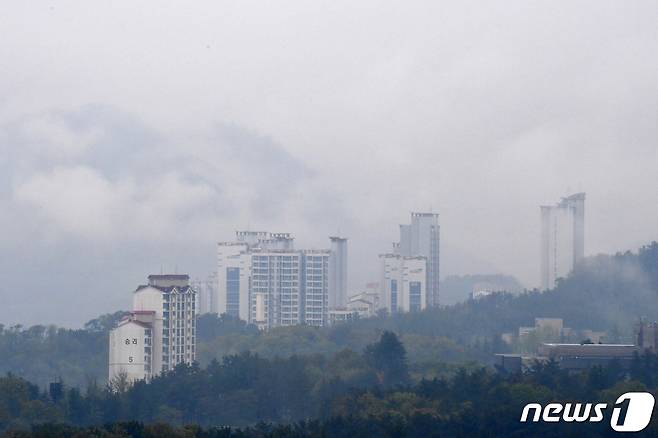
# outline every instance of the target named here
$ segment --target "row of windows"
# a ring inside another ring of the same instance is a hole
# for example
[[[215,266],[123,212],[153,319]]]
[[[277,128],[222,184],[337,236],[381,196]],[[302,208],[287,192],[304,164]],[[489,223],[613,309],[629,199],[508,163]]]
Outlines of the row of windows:
[[[239,308],[240,276],[240,269],[235,267],[231,268],[227,268],[226,273],[227,281],[226,279],[227,299],[227,313],[232,316],[239,317]]]
[[[420,282],[409,282],[409,293],[410,307],[410,311],[421,311],[421,286]]]
[[[174,301],[190,301],[194,302],[196,294],[192,292],[188,292],[190,293],[178,294],[163,294],[163,299],[165,302]]]

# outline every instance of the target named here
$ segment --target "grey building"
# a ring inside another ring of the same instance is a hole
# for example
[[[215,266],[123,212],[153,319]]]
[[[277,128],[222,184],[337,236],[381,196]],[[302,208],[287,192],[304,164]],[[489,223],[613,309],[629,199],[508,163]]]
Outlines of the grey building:
[[[439,304],[440,245],[440,229],[438,221],[438,214],[433,213],[411,212],[411,224],[400,224],[400,242],[394,244],[394,253],[403,256],[412,257],[421,256],[426,258],[427,262],[426,274],[427,276],[427,302],[428,306],[435,306]]]
[[[329,304],[330,308],[335,309],[339,308],[342,309],[347,305],[347,239],[343,237],[332,236],[330,239],[331,245],[330,250],[329,281]]]
[[[551,289],[555,287],[557,279],[566,277],[584,258],[584,250],[585,230],[584,226],[585,204],[585,193],[577,193],[561,199],[556,205],[548,205],[540,206],[541,220],[541,231],[540,266],[541,286],[542,290]]]

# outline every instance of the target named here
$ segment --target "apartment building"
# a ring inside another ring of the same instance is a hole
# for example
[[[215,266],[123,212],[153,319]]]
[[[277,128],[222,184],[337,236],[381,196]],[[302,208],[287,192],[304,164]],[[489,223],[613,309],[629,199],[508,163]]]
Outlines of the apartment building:
[[[138,286],[133,295],[133,311],[124,318],[110,334],[109,353],[109,377],[110,381],[122,374],[126,374],[130,381],[148,379],[157,374],[171,370],[178,364],[183,363],[191,364],[196,358],[196,291],[190,284],[188,275],[170,274],[166,275],[149,275],[147,284]]]

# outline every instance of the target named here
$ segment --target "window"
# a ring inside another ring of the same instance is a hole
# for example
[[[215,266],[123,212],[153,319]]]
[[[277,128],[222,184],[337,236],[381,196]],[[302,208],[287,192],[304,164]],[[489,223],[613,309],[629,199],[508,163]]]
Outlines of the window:
[[[398,285],[397,280],[392,279],[391,281],[390,279],[391,302],[391,313],[396,313],[398,310]]]
[[[409,295],[410,311],[421,311],[421,286],[420,282],[416,281],[409,282]]]
[[[239,308],[240,276],[240,268],[230,267],[226,269],[227,278],[226,276],[227,300],[227,313],[232,316],[239,317]]]

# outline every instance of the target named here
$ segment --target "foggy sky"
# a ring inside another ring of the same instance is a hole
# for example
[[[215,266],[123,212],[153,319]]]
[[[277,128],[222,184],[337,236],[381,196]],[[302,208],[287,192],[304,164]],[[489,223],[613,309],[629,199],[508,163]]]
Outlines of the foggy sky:
[[[205,277],[215,265],[215,241],[232,239],[235,228],[294,233],[298,247],[327,247],[327,236],[338,233],[349,237],[350,292],[378,276],[377,254],[388,250],[412,210],[432,210],[441,214],[441,275],[497,272],[515,275],[529,288],[538,285],[539,205],[554,202],[571,191],[586,191],[586,254],[632,249],[658,237],[658,34],[656,2],[580,1],[244,2],[105,2],[63,1],[6,3],[0,14],[0,323],[53,323],[75,326],[99,314],[129,307],[133,288],[161,269]]]

